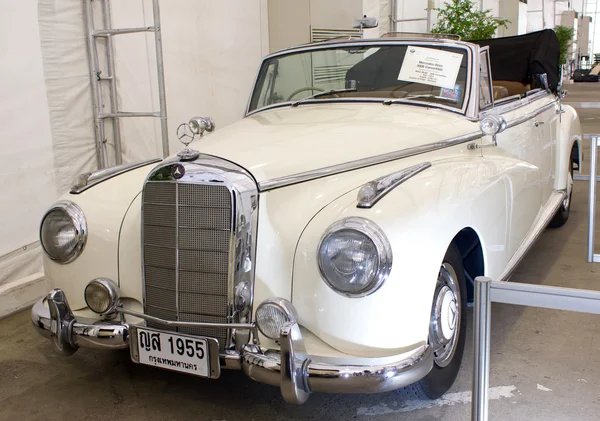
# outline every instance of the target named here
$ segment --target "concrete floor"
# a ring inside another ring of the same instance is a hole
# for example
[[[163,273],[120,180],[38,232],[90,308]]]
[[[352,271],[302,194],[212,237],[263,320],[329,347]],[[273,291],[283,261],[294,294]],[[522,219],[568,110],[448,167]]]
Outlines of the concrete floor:
[[[470,420],[470,393],[472,361],[470,325],[465,357],[459,377],[449,394],[439,401],[403,401],[394,394],[345,396],[339,395],[313,394],[306,405],[296,407],[284,403],[277,388],[254,383],[239,372],[225,372],[219,381],[205,380],[130,363],[128,353],[81,350],[68,359],[52,353],[51,344],[33,332],[27,310],[0,321],[0,420],[98,420],[117,419],[140,420],[285,420],[289,419],[372,420]],[[600,316],[494,304],[492,332],[490,420],[600,420]],[[562,229],[546,231],[513,276],[513,281],[600,290],[600,266],[586,263],[587,215],[587,182],[576,182],[571,219]],[[596,101],[600,94],[600,84],[568,85],[570,93],[566,101]],[[585,132],[600,132],[600,111],[582,110],[581,116]]]

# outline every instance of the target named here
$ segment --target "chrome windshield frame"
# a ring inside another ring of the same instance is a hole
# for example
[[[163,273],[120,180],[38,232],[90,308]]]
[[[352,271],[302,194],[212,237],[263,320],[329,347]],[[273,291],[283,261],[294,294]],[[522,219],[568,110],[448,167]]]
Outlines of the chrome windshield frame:
[[[261,71],[266,61],[278,57],[312,51],[326,50],[339,48],[358,47],[399,46],[405,45],[425,46],[442,46],[466,50],[467,62],[467,72],[465,86],[465,97],[461,108],[450,107],[442,104],[424,101],[403,101],[402,104],[425,106],[446,110],[463,115],[472,120],[476,120],[478,116],[478,96],[479,92],[477,88],[475,71],[479,65],[478,55],[480,50],[478,45],[460,41],[440,39],[393,39],[373,39],[351,40],[308,44],[279,51],[264,57],[258,69],[246,109],[245,117],[264,111],[284,107],[289,107],[297,101],[286,101],[250,110],[253,96],[260,78]],[[383,104],[390,99],[368,97],[360,98],[337,98],[309,99],[302,102],[302,104],[347,103],[378,103]]]

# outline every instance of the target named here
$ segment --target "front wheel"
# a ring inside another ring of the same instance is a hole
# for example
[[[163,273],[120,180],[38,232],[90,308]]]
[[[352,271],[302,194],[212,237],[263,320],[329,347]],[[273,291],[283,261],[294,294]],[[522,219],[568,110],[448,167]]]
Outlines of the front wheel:
[[[574,182],[573,171],[573,162],[571,161],[569,169],[567,184],[566,197],[558,210],[551,221],[548,226],[551,228],[557,228],[562,226],[565,224],[569,217],[572,200],[573,188]]]
[[[458,374],[464,352],[467,320],[466,283],[461,255],[456,245],[451,245],[445,256],[439,272],[432,304],[429,337],[429,345],[433,348],[434,356],[434,363],[431,372],[418,382],[397,391],[401,396],[420,399],[436,399],[440,397],[450,389]]]

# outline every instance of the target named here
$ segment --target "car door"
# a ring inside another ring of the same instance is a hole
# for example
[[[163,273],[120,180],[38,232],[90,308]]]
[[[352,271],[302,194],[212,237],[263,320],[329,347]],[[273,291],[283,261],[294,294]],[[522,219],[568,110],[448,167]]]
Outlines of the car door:
[[[542,92],[533,94],[538,98],[533,100],[533,104],[536,108],[536,115],[533,119],[539,138],[540,148],[538,160],[538,164],[540,171],[542,194],[542,204],[545,204],[551,195],[554,189],[554,181],[556,174],[556,153],[558,122],[559,117],[558,110],[558,106],[555,95],[548,93],[544,96]]]
[[[492,136],[484,136],[483,143],[490,146],[482,149],[482,153],[484,157],[496,160],[498,166],[502,167],[507,189],[507,212],[509,216],[506,246],[508,256],[512,256],[523,240],[526,234],[533,224],[542,206],[541,174],[540,165],[546,160],[540,155],[541,143],[541,137],[532,115],[537,105],[532,105],[529,100],[516,97],[508,98],[496,104],[493,97],[492,76],[489,61],[489,54],[488,50],[482,50],[480,58],[480,102],[481,116],[492,114],[503,117],[507,124],[507,128],[495,136],[496,146],[491,146],[494,144]]]

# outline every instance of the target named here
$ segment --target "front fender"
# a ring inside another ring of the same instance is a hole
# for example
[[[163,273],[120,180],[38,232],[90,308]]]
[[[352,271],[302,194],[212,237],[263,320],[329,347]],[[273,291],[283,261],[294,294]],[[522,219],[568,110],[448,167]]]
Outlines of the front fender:
[[[569,166],[572,158],[571,155],[573,148],[576,144],[577,159],[581,170],[582,159],[581,154],[582,149],[581,146],[582,134],[580,121],[577,112],[572,106],[568,105],[562,104],[562,112],[560,118],[560,124],[557,136],[557,155],[555,172],[556,176],[554,188],[557,190],[564,190],[567,185]]]
[[[119,236],[123,219],[131,203],[140,192],[148,172],[155,164],[151,164],[128,172],[105,181],[79,194],[65,193],[60,199],[75,202],[83,211],[87,222],[88,232],[87,242],[80,256],[69,264],[60,264],[53,261],[44,254],[43,259],[45,275],[50,287],[62,289],[68,297],[71,308],[75,310],[86,308],[84,297],[84,288],[90,280],[100,277],[108,278],[120,284],[118,252],[119,247]],[[140,255],[130,257],[131,261],[139,262]],[[139,236],[135,239],[139,244]]]
[[[371,209],[356,208],[358,188],[334,201],[315,216],[300,238],[294,262],[292,301],[298,311],[300,323],[332,347],[349,354],[368,357],[392,355],[427,341],[432,299],[439,269],[446,251],[458,232],[469,226],[478,234],[482,245],[486,275],[500,274],[507,260],[508,218],[508,190],[507,173],[518,170],[518,161],[479,157],[447,160],[434,162],[432,167],[415,176],[388,194]],[[322,236],[333,222],[350,216],[368,218],[380,226],[390,241],[393,252],[392,270],[386,282],[373,294],[360,298],[347,298],[330,289],[321,278],[317,264],[317,247]]]

